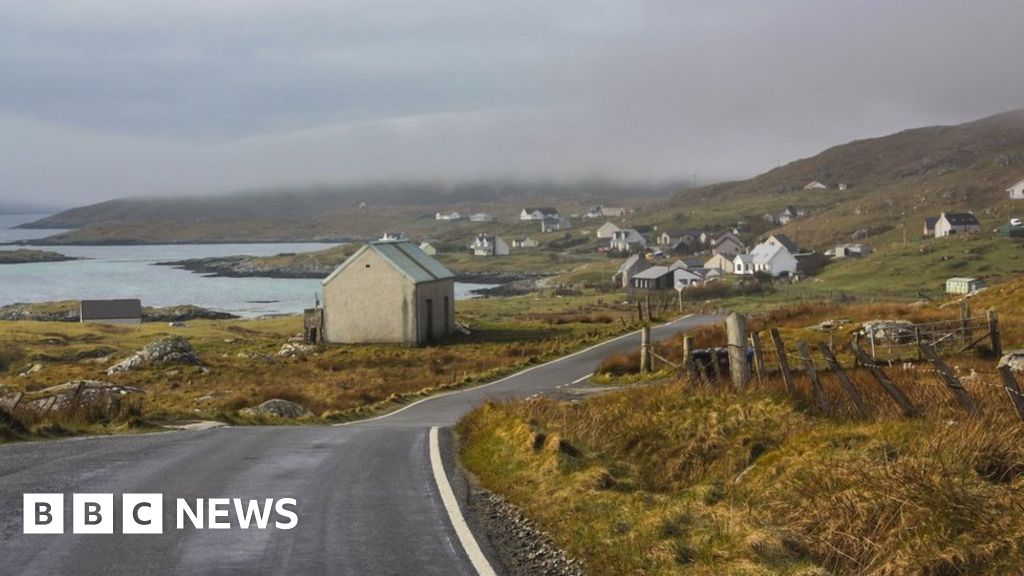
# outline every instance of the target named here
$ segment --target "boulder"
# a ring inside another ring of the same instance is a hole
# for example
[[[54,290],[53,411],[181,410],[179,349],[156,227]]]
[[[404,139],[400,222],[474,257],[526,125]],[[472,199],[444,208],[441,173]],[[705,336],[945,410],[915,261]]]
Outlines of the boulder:
[[[44,396],[25,403],[29,408],[37,410],[61,410],[70,407],[76,391],[81,386],[82,390],[78,403],[79,407],[106,401],[113,397],[122,397],[133,394],[145,394],[144,390],[130,386],[118,385],[107,382],[95,380],[73,380],[37,391]]]
[[[913,342],[915,336],[913,323],[906,320],[872,320],[862,324],[861,333],[869,338],[873,335],[875,342],[885,342],[904,343]]]
[[[39,363],[35,363],[29,367],[23,372],[19,374],[19,377],[26,378],[36,373],[41,371],[43,369],[43,365]]]
[[[107,369],[107,374],[113,374],[131,371],[149,365],[159,365],[182,364],[200,365],[201,361],[190,343],[182,336],[169,336],[148,345],[146,347]]]
[[[266,416],[278,418],[299,418],[311,414],[306,408],[297,403],[281,399],[272,399],[264,402],[257,406],[244,409],[239,412],[244,416]]]
[[[276,356],[286,358],[302,358],[317,351],[317,346],[293,342],[289,341],[282,345],[282,346],[276,354]]]
[[[1009,366],[1013,372],[1024,372],[1024,349],[1017,349],[1008,352],[1001,357],[998,366]]]

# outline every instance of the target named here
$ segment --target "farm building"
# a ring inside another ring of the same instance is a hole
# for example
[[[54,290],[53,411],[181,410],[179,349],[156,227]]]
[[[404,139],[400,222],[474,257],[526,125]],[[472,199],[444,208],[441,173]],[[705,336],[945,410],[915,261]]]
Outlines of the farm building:
[[[938,221],[939,217],[926,217],[924,221],[922,236],[935,236],[935,226]]]
[[[973,214],[969,213],[948,213],[942,212],[936,221],[934,234],[936,238],[959,234],[981,232],[981,227],[979,222]]]
[[[454,274],[411,242],[381,242],[377,241],[362,247],[322,281],[323,293],[322,340],[333,343],[398,343],[420,345],[450,334],[454,328]]]
[[[140,324],[142,320],[142,308],[140,299],[111,299],[107,300],[81,300],[79,306],[79,312],[80,322],[85,323],[90,322],[108,324]]]
[[[597,229],[596,234],[597,239],[610,239],[614,234],[620,230],[618,226],[610,222],[606,222]]]
[[[985,286],[984,281],[976,278],[964,277],[953,277],[946,280],[946,292],[950,294],[969,294]]]
[[[559,218],[559,213],[557,209],[550,207],[527,207],[522,209],[520,216],[520,220],[525,221],[532,221],[543,220],[547,218]]]
[[[479,233],[470,247],[474,255],[479,256],[495,256],[508,255],[510,252],[508,244],[500,237]]]
[[[734,266],[733,259],[735,256],[731,257],[721,254],[716,254],[702,265],[705,268],[718,270],[724,273],[734,273]]]
[[[649,262],[640,255],[632,255],[622,264],[612,278],[616,285],[620,287],[626,288],[631,286],[631,278],[635,275],[645,270],[651,266]]]
[[[1006,190],[1010,199],[1017,200],[1024,200],[1024,180],[1021,180]]]

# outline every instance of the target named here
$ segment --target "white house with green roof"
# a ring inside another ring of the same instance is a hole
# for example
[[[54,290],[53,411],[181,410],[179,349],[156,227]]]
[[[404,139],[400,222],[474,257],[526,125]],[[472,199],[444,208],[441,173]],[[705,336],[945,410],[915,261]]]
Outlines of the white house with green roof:
[[[388,242],[378,241],[363,246],[323,280],[323,340],[330,343],[400,343],[420,345],[442,338],[454,330],[454,274],[414,244],[407,241]]]

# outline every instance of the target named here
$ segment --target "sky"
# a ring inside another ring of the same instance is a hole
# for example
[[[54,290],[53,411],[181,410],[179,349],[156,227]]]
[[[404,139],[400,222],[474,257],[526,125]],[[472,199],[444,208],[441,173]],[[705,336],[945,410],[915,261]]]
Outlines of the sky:
[[[808,0],[494,1],[482,0],[216,0],[0,0],[0,201],[70,206],[129,196],[184,196],[258,189],[388,181],[516,178],[528,180],[710,181],[746,177],[839,143],[923,125],[953,124],[1024,106],[1024,80],[1019,61],[1024,4],[1018,0]]]

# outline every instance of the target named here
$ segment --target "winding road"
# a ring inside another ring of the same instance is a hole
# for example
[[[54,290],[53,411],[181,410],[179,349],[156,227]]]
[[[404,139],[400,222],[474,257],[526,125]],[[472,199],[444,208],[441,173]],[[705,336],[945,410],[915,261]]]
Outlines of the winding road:
[[[478,542],[461,516],[457,482],[451,482],[454,461],[445,435],[436,430],[450,428],[464,413],[486,400],[542,394],[586,377],[605,355],[636,348],[640,334],[632,333],[479,387],[429,397],[384,416],[339,426],[226,427],[202,431],[172,432],[133,436],[96,437],[0,446],[0,574],[56,575],[221,574],[466,575],[502,572],[485,542]],[[298,521],[294,529],[240,529],[232,513],[232,530],[176,529],[175,499],[219,498],[295,498]],[[113,535],[73,534],[71,516],[72,493],[113,493],[116,509]],[[164,500],[162,535],[121,534],[120,497],[126,493],[161,493]],[[65,533],[60,535],[22,534],[23,493],[64,493]],[[654,338],[661,339],[719,318],[692,315],[652,329]]]

